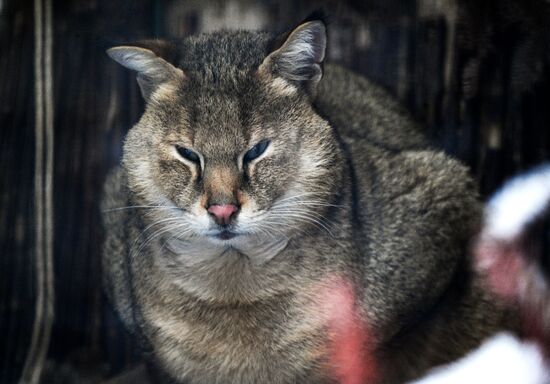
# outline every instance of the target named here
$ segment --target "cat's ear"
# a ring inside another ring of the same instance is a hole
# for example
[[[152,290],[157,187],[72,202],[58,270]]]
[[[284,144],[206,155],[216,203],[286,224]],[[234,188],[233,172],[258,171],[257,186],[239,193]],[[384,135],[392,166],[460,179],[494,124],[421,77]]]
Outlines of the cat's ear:
[[[170,43],[156,40],[145,41],[129,45],[113,47],[107,50],[107,54],[113,59],[125,67],[137,72],[137,80],[144,98],[149,100],[153,92],[163,85],[167,85],[176,84],[186,78],[183,71],[170,63],[169,60],[173,60],[175,56],[175,51]]]
[[[275,79],[279,78],[293,85],[306,85],[308,89],[313,89],[322,77],[322,66],[325,56],[327,36],[325,22],[321,19],[311,19],[311,17],[300,24],[281,39],[282,43],[275,45],[275,49],[270,52],[259,67],[259,72],[263,74],[267,74],[271,76]]]

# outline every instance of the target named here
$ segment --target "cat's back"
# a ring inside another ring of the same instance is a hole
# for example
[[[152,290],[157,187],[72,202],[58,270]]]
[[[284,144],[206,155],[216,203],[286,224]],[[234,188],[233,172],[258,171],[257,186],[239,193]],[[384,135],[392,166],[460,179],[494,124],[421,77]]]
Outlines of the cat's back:
[[[365,78],[339,66],[327,65],[324,79],[320,83],[316,103],[317,109],[331,124],[336,131],[347,159],[352,187],[355,238],[365,258],[367,307],[372,308],[370,315],[375,321],[390,325],[384,332],[389,337],[397,329],[396,325],[412,314],[427,310],[451,281],[459,264],[464,258],[470,238],[475,234],[481,213],[475,186],[467,168],[458,161],[432,146],[420,127],[402,105],[391,95]],[[377,288],[388,286],[391,281],[391,295]],[[417,294],[420,286],[427,291],[421,295]],[[430,281],[430,289],[425,285]]]
[[[350,175],[354,190],[355,212],[360,222],[363,236],[396,239],[407,237],[407,228],[417,232],[422,230],[425,234],[444,235],[450,240],[455,238],[459,244],[465,240],[463,236],[457,239],[457,233],[471,234],[480,213],[475,186],[467,168],[458,161],[436,149],[410,114],[392,95],[363,77],[337,65],[327,65],[325,76],[320,82],[315,107],[331,124],[336,132],[348,162]],[[442,230],[442,223],[456,226],[454,230],[449,227],[448,233]],[[386,233],[394,228],[396,233]]]
[[[366,142],[393,150],[414,149],[424,149],[429,147],[429,141],[405,107],[398,102],[389,92],[376,85],[366,78],[339,65],[327,63],[323,77],[319,84],[314,104],[317,112],[328,120],[342,138],[348,141]]]

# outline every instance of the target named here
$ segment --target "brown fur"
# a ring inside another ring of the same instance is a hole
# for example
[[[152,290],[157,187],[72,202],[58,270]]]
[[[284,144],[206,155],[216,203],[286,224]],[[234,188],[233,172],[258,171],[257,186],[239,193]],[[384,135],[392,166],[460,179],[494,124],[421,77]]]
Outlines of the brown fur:
[[[336,277],[352,283],[360,311],[376,336],[375,354],[381,368],[383,382],[394,383],[414,378],[432,366],[460,356],[501,325],[502,315],[473,283],[465,259],[469,240],[477,229],[480,211],[473,184],[464,166],[432,148],[406,112],[391,97],[365,79],[337,66],[327,65],[319,82],[324,49],[324,25],[317,20],[298,30],[312,33],[313,39],[293,32],[282,46],[272,47],[274,39],[270,34],[250,32],[226,32],[190,37],[171,47],[169,62],[150,63],[146,72],[127,46],[110,52],[115,59],[138,72],[148,104],[144,114],[125,139],[123,166],[113,172],[106,186],[104,219],[107,233],[104,256],[105,281],[110,298],[129,329],[139,335],[160,366],[174,379],[191,383],[326,383],[334,381],[327,367],[327,323],[316,301],[320,284]],[[224,243],[209,235],[216,227],[204,209],[209,200],[229,202],[236,198],[241,205],[234,227],[243,234]],[[243,166],[242,154],[266,137],[272,141],[262,158]],[[202,155],[205,165],[192,165],[177,156],[173,144],[189,147]],[[311,56],[305,57],[303,45],[311,42]],[[134,208],[112,211],[126,205]]]

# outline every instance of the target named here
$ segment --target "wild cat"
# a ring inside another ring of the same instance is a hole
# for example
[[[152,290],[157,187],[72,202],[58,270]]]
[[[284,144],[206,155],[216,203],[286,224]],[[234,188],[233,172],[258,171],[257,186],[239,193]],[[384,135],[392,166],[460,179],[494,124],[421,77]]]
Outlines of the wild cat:
[[[479,226],[480,208],[473,183],[463,165],[434,149],[404,109],[385,92],[362,77],[336,65],[325,65],[326,23],[312,16],[279,38],[266,32],[226,31],[189,37],[175,42],[151,41],[109,49],[108,55],[136,73],[147,108],[125,139],[122,165],[108,178],[103,204],[106,235],[103,260],[107,293],[127,328],[139,338],[157,364],[177,383],[395,383],[415,378],[433,366],[461,356],[500,326],[503,316],[477,286],[465,259],[469,240]]]

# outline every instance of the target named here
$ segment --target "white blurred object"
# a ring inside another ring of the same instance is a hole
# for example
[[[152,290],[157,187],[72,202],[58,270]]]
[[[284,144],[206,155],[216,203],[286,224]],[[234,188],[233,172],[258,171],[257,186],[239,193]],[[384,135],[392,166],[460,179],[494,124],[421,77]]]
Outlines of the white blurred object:
[[[547,227],[550,216],[550,165],[546,165],[513,179],[491,198],[486,208],[483,227],[478,237],[474,251],[474,266],[488,289],[504,302],[517,309],[523,321],[523,333],[529,338],[527,342],[507,333],[496,335],[465,357],[449,365],[435,369],[424,378],[413,384],[483,384],[487,383],[510,384],[550,384],[550,281],[546,270],[550,257],[546,243],[550,237]]]
[[[535,218],[538,213],[545,209],[550,201],[550,166],[544,166],[526,174],[515,178],[504,186],[490,201],[487,207],[486,214],[486,229],[491,236],[500,239],[508,239],[517,236],[525,225]]]
[[[510,334],[503,333],[493,337],[487,341],[479,348],[462,359],[450,365],[433,370],[428,376],[413,383],[417,384],[527,384],[543,384],[550,383],[550,378],[548,366],[544,362],[543,356],[536,344],[522,342]]]

